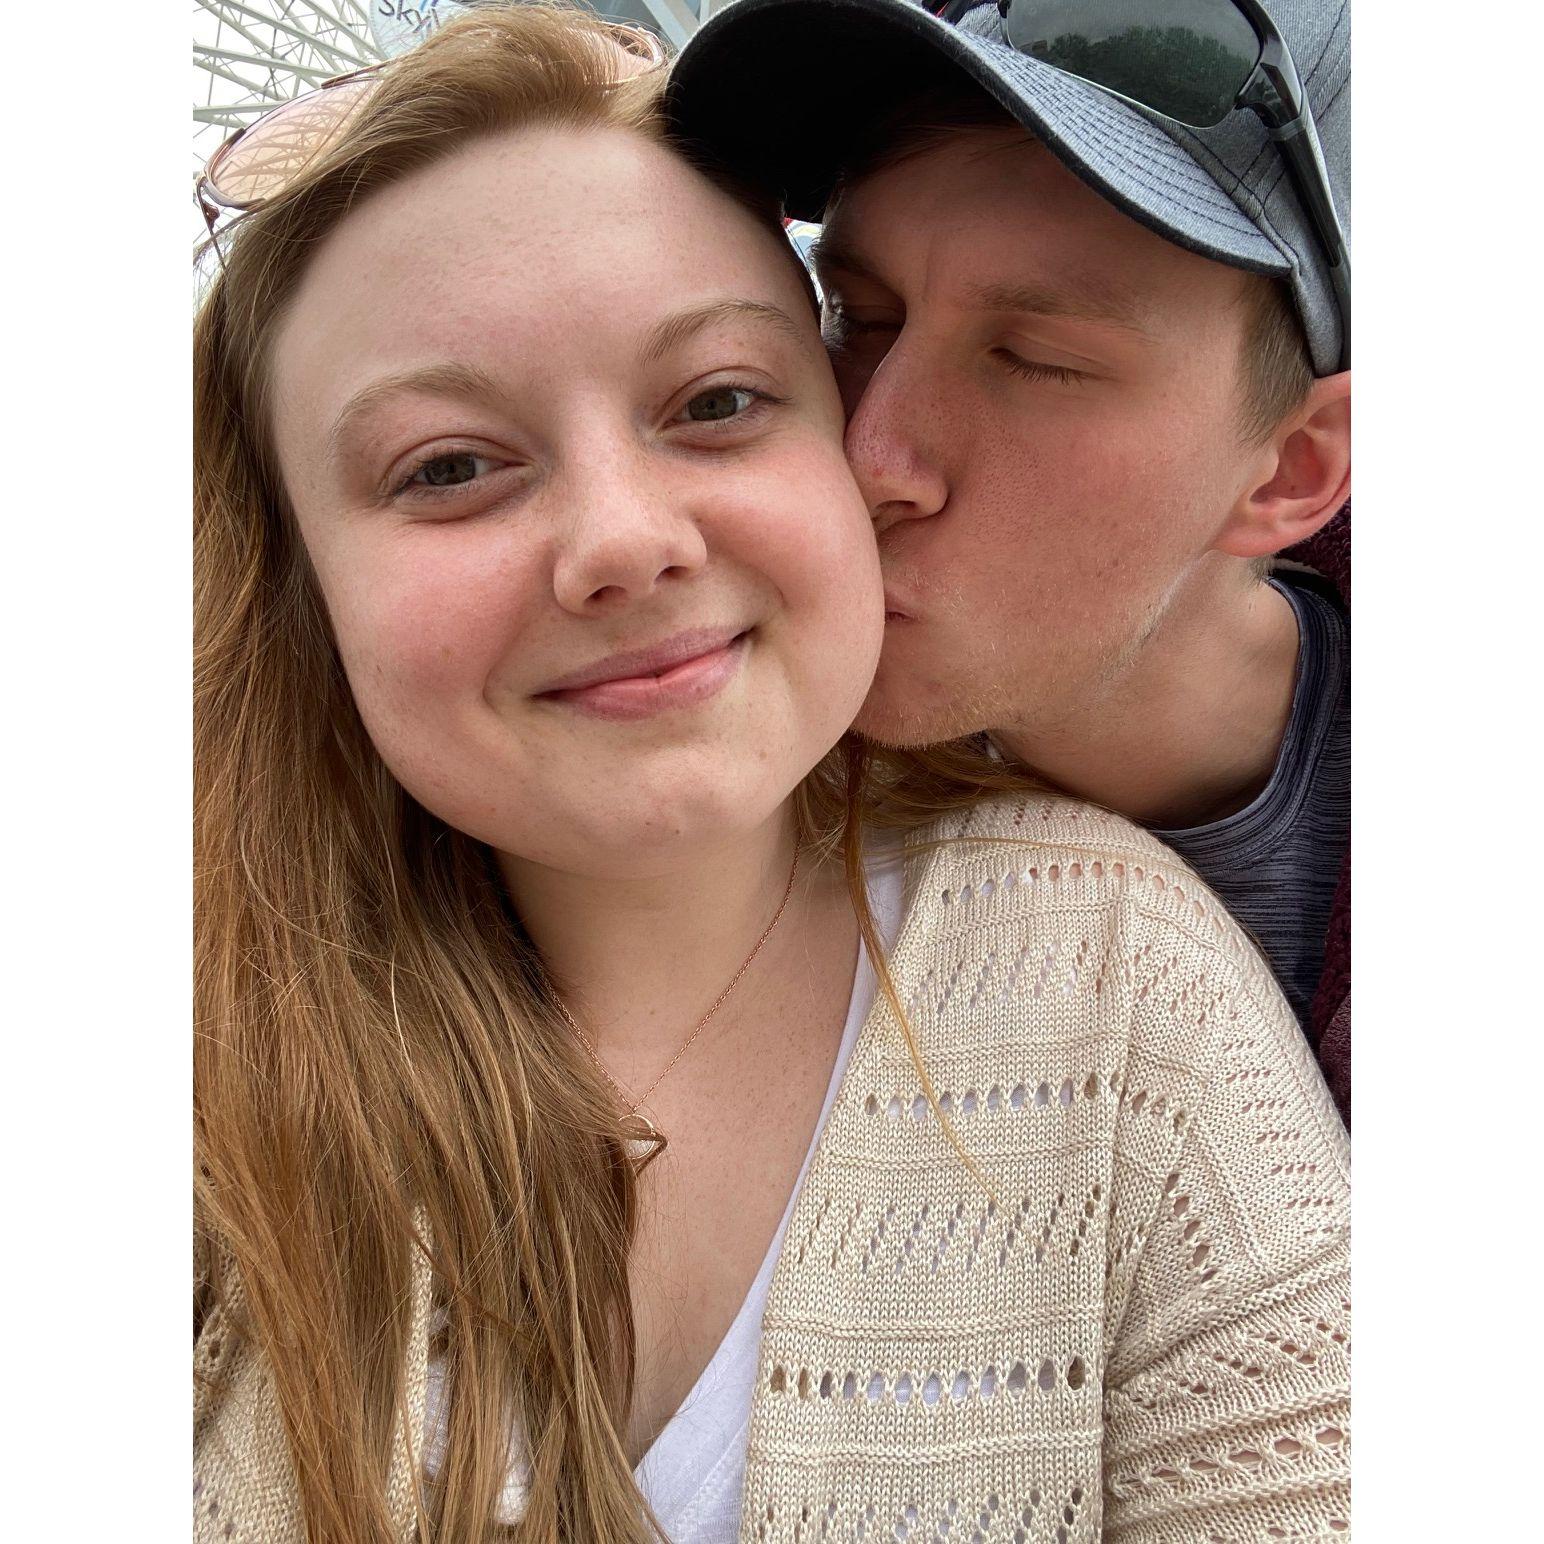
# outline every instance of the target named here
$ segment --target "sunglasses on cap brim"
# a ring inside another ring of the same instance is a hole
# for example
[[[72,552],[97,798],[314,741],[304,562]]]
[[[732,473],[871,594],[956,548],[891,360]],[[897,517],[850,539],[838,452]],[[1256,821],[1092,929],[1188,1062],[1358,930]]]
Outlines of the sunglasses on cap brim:
[[[1008,44],[1022,55],[1084,81],[1135,106],[1195,129],[1215,128],[1239,109],[1255,112],[1278,147],[1325,258],[1341,320],[1342,370],[1350,364],[1350,255],[1335,208],[1317,131],[1290,50],[1260,0],[996,0]],[[984,0],[950,0],[935,12],[944,22],[957,23]]]

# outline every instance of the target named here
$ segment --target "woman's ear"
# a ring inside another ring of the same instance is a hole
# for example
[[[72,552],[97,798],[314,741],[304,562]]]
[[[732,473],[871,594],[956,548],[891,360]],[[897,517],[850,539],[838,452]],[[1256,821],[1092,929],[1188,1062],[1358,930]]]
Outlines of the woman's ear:
[[[1247,486],[1234,505],[1213,546],[1215,550],[1243,558],[1268,557],[1312,536],[1341,508],[1350,496],[1350,371],[1317,380],[1301,404],[1278,425],[1252,465]]]

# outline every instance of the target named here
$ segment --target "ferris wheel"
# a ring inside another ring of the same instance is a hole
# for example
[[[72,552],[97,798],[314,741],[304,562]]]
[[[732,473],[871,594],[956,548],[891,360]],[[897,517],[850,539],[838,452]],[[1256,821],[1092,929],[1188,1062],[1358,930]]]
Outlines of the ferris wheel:
[[[311,90],[331,78],[408,50],[456,15],[478,4],[513,3],[517,0],[194,0],[193,28],[195,169],[202,165],[224,139],[275,106]],[[648,26],[676,50],[724,0],[589,0],[590,8],[610,18]]]
[[[386,55],[371,33],[371,12],[382,0],[195,0],[193,23],[194,101],[193,106],[195,166],[200,166],[225,138],[279,104],[314,88],[326,80],[377,61]]]

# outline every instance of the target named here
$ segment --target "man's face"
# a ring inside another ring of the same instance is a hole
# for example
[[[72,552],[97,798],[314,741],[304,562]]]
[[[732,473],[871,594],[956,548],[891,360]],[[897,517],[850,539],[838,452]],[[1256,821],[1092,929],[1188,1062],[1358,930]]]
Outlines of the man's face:
[[[994,727],[1052,735],[1106,697],[1171,611],[1211,582],[1242,580],[1240,560],[1209,553],[1260,460],[1239,436],[1245,277],[1236,271],[1179,249],[1116,210],[1021,133],[973,130],[861,180],[831,209],[816,259],[825,298],[824,328],[850,418],[846,449],[876,522],[886,583],[887,623],[880,670],[857,727],[887,744],[923,744]]]

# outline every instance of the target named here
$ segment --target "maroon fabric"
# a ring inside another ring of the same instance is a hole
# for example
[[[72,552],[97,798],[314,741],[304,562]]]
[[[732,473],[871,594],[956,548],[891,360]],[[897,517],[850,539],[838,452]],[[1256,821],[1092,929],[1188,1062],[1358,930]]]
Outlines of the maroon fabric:
[[[1311,538],[1283,552],[1281,557],[1308,565],[1331,580],[1336,586],[1348,611],[1351,597],[1351,507],[1349,502]]]
[[[1349,1127],[1351,1082],[1350,1041],[1350,859],[1348,854],[1334,902],[1326,937],[1324,968],[1312,1007],[1311,1018],[1316,1053],[1335,1101]]]
[[[1323,970],[1311,1010],[1309,1036],[1334,1099],[1349,1129],[1351,1116],[1351,1037],[1350,1026],[1351,944],[1350,916],[1351,856],[1348,848],[1327,929]],[[1349,503],[1313,537],[1281,555],[1305,564],[1328,577],[1337,586],[1349,616],[1351,588],[1351,524]]]

